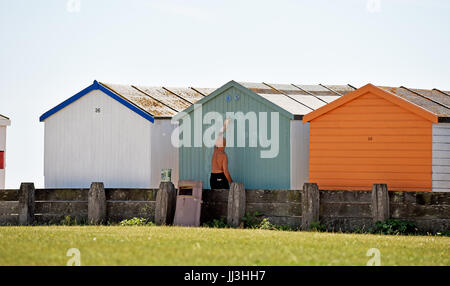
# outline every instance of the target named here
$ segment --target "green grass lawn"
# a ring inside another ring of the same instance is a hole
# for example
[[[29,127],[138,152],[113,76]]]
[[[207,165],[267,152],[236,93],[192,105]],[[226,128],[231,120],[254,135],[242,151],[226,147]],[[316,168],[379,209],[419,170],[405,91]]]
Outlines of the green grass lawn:
[[[380,235],[280,231],[260,230],[169,227],[79,226],[40,226],[38,227],[0,227],[0,265],[65,265],[69,259],[66,255],[68,248],[76,248],[81,251],[81,265],[361,265],[365,265],[370,258],[365,254],[369,248],[378,248],[381,254],[381,265],[450,265],[450,238],[431,236],[394,236]]]

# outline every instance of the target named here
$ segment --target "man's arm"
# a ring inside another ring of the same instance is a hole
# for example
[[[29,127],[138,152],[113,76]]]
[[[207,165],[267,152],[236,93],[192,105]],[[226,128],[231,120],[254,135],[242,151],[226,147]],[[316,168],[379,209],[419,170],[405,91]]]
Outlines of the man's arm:
[[[225,121],[223,126],[219,132],[218,135],[215,145],[215,146],[220,147],[224,147],[222,146],[223,142],[223,134],[226,130],[228,125],[231,120],[232,119],[227,118]]]
[[[226,154],[225,154],[222,162],[223,166],[222,167],[225,175],[227,179],[230,184],[232,183],[232,179],[229,173],[228,168],[228,162]]]

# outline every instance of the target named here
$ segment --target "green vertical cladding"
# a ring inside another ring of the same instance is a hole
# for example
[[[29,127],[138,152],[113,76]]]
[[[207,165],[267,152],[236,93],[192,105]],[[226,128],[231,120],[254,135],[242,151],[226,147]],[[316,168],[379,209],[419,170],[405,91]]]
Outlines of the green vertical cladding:
[[[244,183],[247,189],[290,189],[290,119],[285,115],[279,113],[279,124],[278,128],[279,136],[279,155],[273,158],[260,158],[260,151],[269,149],[260,147],[248,147],[248,140],[249,136],[248,127],[248,122],[246,122],[246,147],[229,147],[230,142],[227,142],[226,152],[228,156],[228,167],[233,181]],[[245,114],[250,111],[257,112],[267,112],[268,122],[268,137],[271,138],[272,131],[270,126],[271,118],[271,112],[277,112],[271,104],[257,99],[243,91],[234,87],[230,87],[217,96],[206,102],[202,106],[203,117],[207,112],[214,111],[224,114],[227,112],[237,112],[241,111]],[[204,188],[210,188],[209,180],[211,169],[211,160],[213,152],[213,148],[209,148],[203,145],[203,147],[181,147],[179,151],[179,172],[180,180],[201,180]],[[193,146],[193,128],[194,122],[193,110],[189,114],[191,121],[191,146]],[[203,125],[203,132],[210,126],[208,125]],[[232,100],[226,101],[228,95]],[[235,131],[235,143],[237,136]]]

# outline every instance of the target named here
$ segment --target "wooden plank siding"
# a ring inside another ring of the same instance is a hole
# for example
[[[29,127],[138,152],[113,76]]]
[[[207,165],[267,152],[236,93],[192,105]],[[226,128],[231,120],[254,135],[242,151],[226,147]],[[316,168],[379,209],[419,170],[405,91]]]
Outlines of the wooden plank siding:
[[[442,192],[450,192],[450,123],[440,123],[436,124],[433,124],[433,172],[432,179],[433,191]]]
[[[99,90],[94,90],[84,96],[45,120],[44,139],[44,175],[46,188],[88,188],[92,182],[104,182],[105,187],[127,187],[146,188],[159,185],[159,176],[152,182],[151,146],[161,135],[152,133],[156,126]]]
[[[291,126],[290,119],[280,113],[279,116],[279,125],[277,129],[272,131],[279,134],[272,136],[279,136],[279,154],[274,158],[261,158],[260,151],[269,149],[260,146],[254,147],[249,147],[249,137],[257,135],[249,133],[249,123],[246,121],[245,135],[246,147],[233,147],[232,142],[227,142],[226,152],[228,156],[228,167],[233,181],[244,183],[246,189],[289,189],[291,185],[290,170],[290,160],[291,156],[290,141],[290,134]],[[268,128],[267,133],[270,139],[272,135],[271,122],[271,112],[278,112],[273,107],[263,101],[248,95],[235,87],[231,87],[213,99],[204,103],[202,106],[203,115],[212,111],[220,113],[225,117],[226,112],[242,112],[246,114],[249,112],[266,112]],[[202,142],[202,147],[191,147],[183,146],[179,148],[179,174],[180,180],[198,180],[203,182],[203,187],[209,189],[210,185],[211,160],[213,152],[213,148],[208,148]],[[191,123],[191,146],[194,146],[194,114],[190,111]],[[234,131],[234,146],[237,146],[237,129],[235,126]],[[300,169],[306,169],[307,162],[303,161],[304,167]],[[227,101],[227,97],[234,99],[240,99]],[[297,122],[301,128],[302,122]],[[209,127],[205,125],[202,131]],[[230,126],[228,132],[232,130]]]
[[[290,190],[301,190],[305,182],[308,182],[308,165],[309,143],[309,123],[303,124],[298,120],[290,120],[290,155],[291,153],[290,162]]]
[[[4,151],[3,157],[4,155],[3,162],[3,168],[0,167],[0,189],[4,189],[5,187],[5,179],[6,159],[6,154],[7,156],[6,149],[6,126],[0,126],[0,151]]]
[[[310,144],[309,181],[318,183],[320,189],[347,190],[370,190],[373,183],[387,183],[389,190],[420,191],[432,191],[432,123],[414,113],[391,102],[372,92],[368,92],[316,118],[310,122]]]

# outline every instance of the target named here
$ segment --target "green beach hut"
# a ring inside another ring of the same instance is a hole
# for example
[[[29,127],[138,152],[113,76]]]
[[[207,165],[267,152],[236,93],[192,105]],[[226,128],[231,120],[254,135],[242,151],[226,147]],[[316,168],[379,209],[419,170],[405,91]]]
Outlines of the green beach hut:
[[[230,126],[226,132],[227,146],[225,150],[228,156],[228,167],[233,181],[240,182],[248,189],[301,189],[304,182],[308,182],[309,123],[303,124],[301,120],[304,115],[328,103],[355,89],[349,85],[335,86],[255,83],[248,83],[231,81],[176,115],[173,120],[179,123],[178,132],[174,135],[179,141],[179,180],[198,180],[203,182],[203,188],[210,188],[209,182],[213,150],[214,134],[212,130],[217,131],[221,126],[224,119],[231,118]]]

